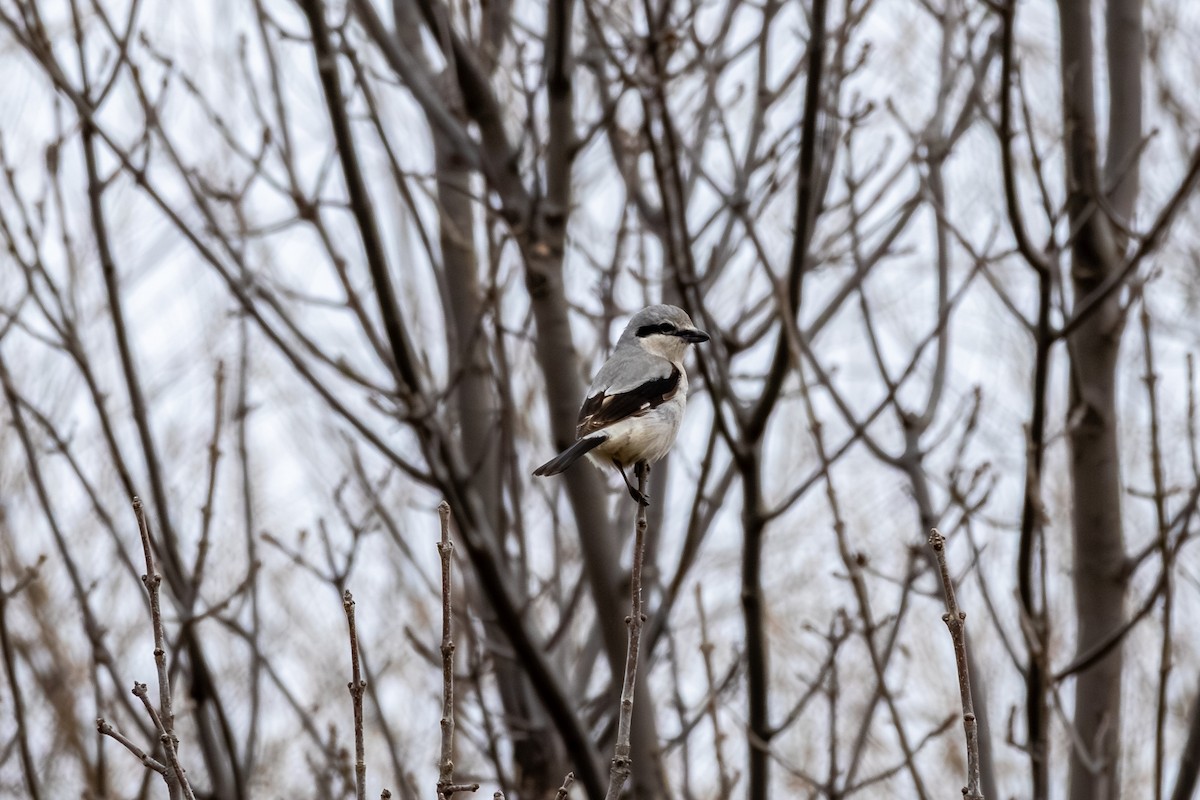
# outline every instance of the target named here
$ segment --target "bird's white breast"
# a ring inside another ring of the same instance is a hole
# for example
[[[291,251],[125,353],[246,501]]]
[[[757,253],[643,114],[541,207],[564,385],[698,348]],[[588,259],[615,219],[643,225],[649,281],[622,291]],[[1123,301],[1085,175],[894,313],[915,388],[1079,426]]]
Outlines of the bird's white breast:
[[[680,383],[677,391],[671,399],[645,413],[622,420],[604,429],[607,439],[605,443],[590,452],[587,456],[598,466],[607,467],[614,459],[629,467],[639,461],[655,462],[664,457],[673,445],[686,407],[688,384],[686,373],[680,364],[675,364],[680,371]]]

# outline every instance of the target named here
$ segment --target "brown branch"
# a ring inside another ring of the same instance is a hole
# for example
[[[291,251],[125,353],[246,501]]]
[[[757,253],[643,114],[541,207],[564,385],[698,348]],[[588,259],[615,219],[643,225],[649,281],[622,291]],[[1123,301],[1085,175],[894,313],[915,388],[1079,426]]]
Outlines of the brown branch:
[[[199,592],[210,547],[210,537],[218,476],[218,466],[221,453],[219,444],[224,416],[224,361],[218,361],[214,376],[213,421],[212,432],[207,449],[208,453],[208,473],[204,504],[201,509],[201,529],[195,562],[192,572],[193,584],[197,593]]]
[[[159,735],[159,739],[165,754],[165,764],[164,778],[167,783],[171,797],[182,796],[188,800],[196,800],[178,759],[177,749],[178,739],[167,727],[166,719],[154,706],[150,700],[147,684],[135,682],[132,689],[132,694],[139,698]]]
[[[707,619],[702,596],[702,585],[697,583],[695,589],[695,599],[700,629],[701,642],[700,647],[708,690],[705,705],[705,709],[713,729],[713,748],[718,775],[721,797],[731,797],[734,783],[727,768],[722,745],[725,735],[721,729],[717,707],[718,694],[712,655],[714,647],[708,635]]]
[[[785,294],[779,311],[782,327],[760,400],[753,406],[744,430],[747,436],[756,440],[762,436],[780,393],[789,370],[787,324],[798,317],[803,295],[803,281],[821,199],[817,144],[819,135],[818,128],[822,103],[821,90],[823,82],[825,26],[827,3],[823,0],[813,0],[808,46],[808,74],[806,79],[805,102],[800,131],[801,138],[797,177],[797,195],[793,241],[790,255]],[[751,775],[751,797],[764,798],[767,789],[755,790],[756,779]]]
[[[189,586],[178,550],[179,540],[170,515],[164,472],[154,437],[147,404],[124,311],[118,270],[109,238],[109,225],[104,212],[103,196],[104,184],[100,176],[95,141],[96,128],[92,119],[81,114],[81,133],[87,171],[87,192],[96,248],[104,281],[114,335],[133,418],[146,463],[147,473],[162,534],[162,547],[168,579],[172,588],[185,607],[190,608],[196,586]],[[135,500],[135,508],[140,508],[140,501]]]
[[[575,779],[574,772],[568,772],[561,786],[557,791],[555,796],[555,800],[567,800],[569,790]]]
[[[355,618],[355,602],[350,591],[346,590],[343,594],[343,608],[347,619],[351,659],[352,679],[347,685],[352,700],[354,720],[355,744],[355,768],[356,800],[366,800],[366,773],[363,718],[363,695],[367,682],[362,678],[359,648]]]
[[[149,755],[110,724],[102,716],[96,719],[97,730],[100,734],[109,736],[126,748],[131,753],[147,768],[165,776],[167,770],[166,766]]]
[[[171,692],[165,652],[165,638],[161,612],[160,591],[162,576],[155,570],[152,543],[141,499],[135,496],[132,503],[139,530],[147,572],[140,576],[149,596],[154,645],[154,656],[158,673],[160,704],[160,711],[166,732],[172,732],[174,723]]]
[[[151,536],[141,500],[135,496],[132,503],[139,530],[147,572],[140,577],[148,592],[154,643],[154,652],[159,690],[159,709],[155,711],[146,694],[145,684],[135,683],[134,694],[142,699],[160,735],[167,758],[165,777],[172,799],[178,797],[180,793],[191,796],[191,790],[176,757],[178,740],[174,733],[174,714],[172,708],[172,696],[169,672],[166,658],[165,641],[160,599],[160,589],[162,577],[155,569]]]
[[[606,800],[619,800],[623,786],[631,773],[631,743],[630,739],[641,635],[644,620],[641,581],[647,523],[645,505],[639,503],[635,522],[635,540],[631,578],[631,614],[626,620],[629,632],[627,657],[621,695],[617,737],[612,762]],[[650,467],[646,462],[640,462],[638,472],[639,493],[645,495]]]
[[[1140,317],[1143,336],[1144,380],[1150,417],[1150,441],[1153,499],[1158,530],[1158,548],[1162,562],[1163,588],[1162,629],[1156,697],[1154,760],[1154,800],[1162,800],[1164,789],[1164,769],[1168,690],[1172,661],[1172,632],[1174,613],[1172,585],[1173,553],[1170,541],[1170,524],[1167,511],[1167,492],[1163,467],[1158,396],[1158,376],[1155,371],[1154,351],[1150,313],[1147,303],[1143,298]]]
[[[455,724],[454,707],[454,677],[453,670],[455,645],[452,635],[452,559],[454,547],[449,535],[450,505],[443,500],[438,507],[440,522],[440,540],[437,545],[441,562],[442,602],[442,636],[441,647],[443,683],[443,704],[440,724],[441,736],[437,793],[439,800],[449,800],[456,792],[473,792],[478,790],[479,784],[454,784],[453,766]]]
[[[974,709],[968,669],[965,630],[966,613],[958,608],[953,583],[945,557],[945,539],[936,528],[931,530],[928,542],[934,553],[939,569],[948,611],[942,617],[950,633],[954,650],[963,714],[963,720],[967,754],[967,785],[962,791],[965,800],[983,800],[980,784],[979,743],[978,725]]]
[[[1000,119],[998,135],[1000,140],[1003,180],[1007,213],[1019,252],[1040,276],[1049,276],[1052,264],[1043,251],[1038,250],[1031,242],[1023,219],[1012,150],[1013,131],[1012,124],[1012,77],[1014,72],[1015,26],[1016,0],[1008,0],[1000,9],[1002,20],[1000,107]],[[1032,129],[1028,133],[1032,138]]]

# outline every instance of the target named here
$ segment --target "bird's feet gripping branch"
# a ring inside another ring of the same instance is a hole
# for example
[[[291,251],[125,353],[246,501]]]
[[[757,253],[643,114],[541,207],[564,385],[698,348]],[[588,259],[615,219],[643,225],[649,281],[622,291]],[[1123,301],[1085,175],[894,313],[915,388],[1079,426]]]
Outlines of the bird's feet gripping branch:
[[[632,499],[641,506],[649,506],[649,495],[641,491],[630,480],[622,464],[614,458],[613,463],[621,473]],[[644,475],[648,479],[649,471],[650,467],[647,461],[638,461],[634,466],[634,475],[637,480],[639,485],[645,485],[642,481]]]
[[[648,498],[632,484],[624,468],[632,463],[637,477],[654,462],[664,457],[673,445],[686,405],[688,382],[682,360],[689,345],[709,341],[709,335],[697,328],[685,311],[673,305],[653,305],[635,314],[619,338],[613,353],[597,373],[580,410],[575,442],[533,472],[537,477],[559,474],[585,454],[599,468],[611,464],[619,471],[634,501],[648,506]]]

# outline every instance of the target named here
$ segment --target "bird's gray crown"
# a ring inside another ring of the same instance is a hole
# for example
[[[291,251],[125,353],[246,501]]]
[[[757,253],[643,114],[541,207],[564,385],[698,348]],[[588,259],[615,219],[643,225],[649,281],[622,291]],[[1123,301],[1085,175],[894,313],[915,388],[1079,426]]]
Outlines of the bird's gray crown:
[[[682,309],[676,306],[667,304],[659,304],[647,307],[633,316],[622,334],[621,339],[623,341],[660,333],[672,334],[678,331],[698,332],[689,315]]]

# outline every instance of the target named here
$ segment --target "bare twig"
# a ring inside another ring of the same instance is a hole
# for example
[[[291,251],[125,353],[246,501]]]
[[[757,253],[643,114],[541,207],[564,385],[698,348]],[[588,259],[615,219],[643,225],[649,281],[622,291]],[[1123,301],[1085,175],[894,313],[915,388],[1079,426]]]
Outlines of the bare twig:
[[[224,362],[219,361],[214,374],[214,387],[212,433],[207,449],[208,453],[208,477],[204,503],[201,509],[201,530],[192,578],[197,595],[202,582],[206,560],[210,547],[210,537],[218,478],[218,467],[221,454],[220,443],[224,413],[224,389],[225,383]]]
[[[965,800],[983,800],[980,785],[979,743],[978,726],[975,714],[968,669],[965,633],[965,614],[957,605],[953,583],[945,556],[945,539],[937,529],[931,529],[928,542],[934,553],[940,572],[947,608],[943,618],[949,630],[953,645],[958,676],[967,752],[967,786],[962,790]]]
[[[720,792],[720,797],[730,797],[732,793],[733,783],[725,761],[722,744],[725,737],[720,725],[717,703],[718,694],[712,655],[714,647],[708,635],[707,620],[703,602],[701,585],[697,583],[695,590],[696,604],[700,627],[701,642],[700,647],[708,690],[705,709],[713,729],[713,747],[718,773]]]
[[[455,784],[453,776],[454,733],[455,733],[453,658],[455,647],[451,631],[452,613],[451,599],[452,591],[452,559],[454,546],[449,536],[450,505],[443,500],[438,506],[441,538],[437,545],[441,562],[442,600],[442,637],[441,646],[443,681],[443,704],[440,724],[441,738],[437,792],[439,800],[449,800],[456,792],[473,792],[478,790],[479,784]]]
[[[135,684],[134,693],[142,699],[161,737],[166,757],[166,769],[164,776],[172,799],[182,795],[192,797],[192,792],[177,758],[178,739],[174,733],[174,717],[170,679],[166,656],[160,597],[162,576],[156,571],[151,538],[141,499],[135,496],[132,503],[139,530],[147,572],[141,576],[148,593],[154,642],[154,652],[159,690],[159,707],[156,713],[147,695],[145,684]]]
[[[635,524],[635,541],[631,579],[631,614],[626,620],[629,632],[627,657],[621,695],[617,737],[611,764],[610,780],[605,800],[618,800],[623,786],[631,773],[631,744],[630,739],[641,634],[644,619],[641,589],[641,578],[647,522],[645,505],[639,504]],[[646,462],[640,462],[637,469],[639,493],[645,495],[650,467]]]
[[[355,745],[355,766],[356,800],[366,800],[366,775],[363,714],[363,696],[367,681],[362,679],[360,657],[355,617],[355,602],[350,591],[346,590],[343,594],[343,608],[347,618],[351,658],[352,680],[347,684],[352,699],[354,719]]]
[[[1173,552],[1170,541],[1170,524],[1167,511],[1167,498],[1161,445],[1158,394],[1158,376],[1155,371],[1151,318],[1147,302],[1143,299],[1140,317],[1143,339],[1143,353],[1145,368],[1146,399],[1150,414],[1150,440],[1153,499],[1158,530],[1158,547],[1162,561],[1163,588],[1162,631],[1159,659],[1159,677],[1156,694],[1154,765],[1154,800],[1162,800],[1164,789],[1164,771],[1168,692],[1172,660],[1173,598],[1172,584]]]
[[[97,730],[100,734],[109,736],[126,748],[131,753],[140,760],[145,767],[166,776],[167,767],[140,748],[110,724],[101,716],[96,721]]]
[[[568,796],[569,790],[575,779],[574,772],[568,772],[561,786],[557,791],[555,796],[555,800],[565,800]]]
[[[132,689],[132,694],[139,698],[154,726],[158,730],[160,739],[166,758],[164,775],[172,798],[178,793],[188,800],[196,800],[177,757],[177,739],[171,731],[167,729],[165,719],[154,706],[150,700],[147,684],[135,682]]]
[[[1029,236],[1023,219],[1012,150],[1014,134],[1012,122],[1012,82],[1015,69],[1014,64],[1015,18],[1017,3],[1011,0],[998,8],[1002,18],[1000,109],[1000,122],[998,131],[1001,147],[1001,154],[1006,207],[1010,223],[1019,252],[1040,276],[1049,276],[1052,264],[1045,252],[1035,246]],[[1033,134],[1031,129],[1028,134],[1031,138]]]

